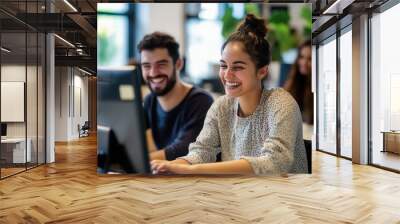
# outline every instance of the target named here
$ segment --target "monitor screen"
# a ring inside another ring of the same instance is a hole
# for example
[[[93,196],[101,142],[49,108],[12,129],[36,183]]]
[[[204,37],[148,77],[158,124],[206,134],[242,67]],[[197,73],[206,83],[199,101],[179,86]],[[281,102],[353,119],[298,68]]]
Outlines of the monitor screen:
[[[98,95],[97,120],[98,118],[98,172],[103,174],[112,172],[123,173],[150,173],[150,167],[147,147],[145,135],[144,115],[141,92],[141,76],[140,69],[133,66],[127,66],[119,68],[99,68],[97,81]]]
[[[1,136],[7,136],[7,124],[5,123],[1,123]]]

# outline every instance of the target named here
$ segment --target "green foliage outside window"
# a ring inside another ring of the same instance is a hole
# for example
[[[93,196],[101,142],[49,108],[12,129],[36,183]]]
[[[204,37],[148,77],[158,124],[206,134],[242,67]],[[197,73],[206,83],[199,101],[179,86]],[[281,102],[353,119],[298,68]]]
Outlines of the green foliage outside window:
[[[233,16],[233,7],[229,4],[226,5],[224,16],[223,14],[222,19],[223,24],[222,29],[222,34],[225,39],[235,30],[238,24],[241,19],[238,19]],[[245,14],[253,14],[257,16],[260,16],[260,11],[257,5],[255,4],[250,3],[246,3],[245,2],[244,7]]]
[[[108,62],[111,61],[114,56],[115,56],[117,47],[114,41],[112,41],[116,38],[114,36],[116,35],[111,35],[104,30],[98,32],[98,37],[97,35],[99,47],[98,51],[98,64],[101,65],[107,65]]]
[[[278,10],[272,12],[268,22],[268,28],[269,30],[267,39],[268,39],[272,46],[272,60],[280,60],[282,53],[292,48],[296,48],[297,44],[296,36],[294,36],[291,28],[289,23],[291,19],[288,10]]]
[[[268,30],[267,38],[271,44],[272,52],[272,60],[281,60],[282,54],[287,51],[298,46],[300,39],[296,34],[294,29],[290,25],[291,16],[287,10],[278,10],[272,12],[267,22]],[[228,4],[226,7],[224,15],[222,17],[222,34],[225,39],[234,31],[238,24],[241,19],[236,19],[233,15],[233,8]],[[311,14],[311,8],[308,6],[303,6],[300,13],[300,17],[304,20],[305,24],[303,30],[302,38],[303,40],[311,38],[311,29],[312,25]],[[257,16],[260,16],[260,10],[257,4],[251,3],[245,3],[244,9],[246,14],[251,13]]]
[[[306,40],[307,39],[311,39],[312,25],[312,12],[310,7],[308,6],[303,6],[301,10],[301,18],[303,18],[305,25],[303,30],[303,34]]]

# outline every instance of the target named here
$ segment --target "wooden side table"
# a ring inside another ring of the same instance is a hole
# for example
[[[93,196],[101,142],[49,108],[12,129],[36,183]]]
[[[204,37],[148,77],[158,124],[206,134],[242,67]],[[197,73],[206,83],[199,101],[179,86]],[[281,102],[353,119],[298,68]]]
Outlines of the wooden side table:
[[[390,152],[398,154],[400,154],[400,131],[384,131],[380,133],[383,133],[383,148],[382,152]]]

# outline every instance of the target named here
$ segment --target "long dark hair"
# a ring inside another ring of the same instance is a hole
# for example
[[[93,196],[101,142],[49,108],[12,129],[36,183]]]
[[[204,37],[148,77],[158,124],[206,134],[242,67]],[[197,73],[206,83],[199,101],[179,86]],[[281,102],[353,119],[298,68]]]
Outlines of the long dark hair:
[[[299,67],[299,60],[301,56],[301,50],[307,47],[311,48],[311,40],[307,40],[301,44],[298,48],[298,54],[296,59],[289,73],[288,78],[283,87],[294,97],[298,104],[302,113],[304,122],[309,124],[313,124],[313,97],[311,89],[311,84],[312,80],[311,73],[308,75],[301,75]]]

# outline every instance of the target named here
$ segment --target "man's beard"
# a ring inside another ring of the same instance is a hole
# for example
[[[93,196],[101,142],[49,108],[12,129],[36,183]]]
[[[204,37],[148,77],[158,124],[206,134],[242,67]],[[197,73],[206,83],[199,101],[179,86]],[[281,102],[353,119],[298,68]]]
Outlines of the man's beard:
[[[164,88],[162,89],[153,89],[150,82],[151,82],[149,79],[148,83],[147,83],[152,93],[153,93],[157,96],[163,96],[170,92],[172,90],[176,83],[176,71],[174,68],[171,78],[170,78],[166,75],[160,75],[155,77],[155,78],[164,77],[167,79],[167,82]]]

